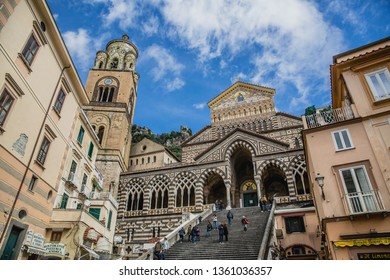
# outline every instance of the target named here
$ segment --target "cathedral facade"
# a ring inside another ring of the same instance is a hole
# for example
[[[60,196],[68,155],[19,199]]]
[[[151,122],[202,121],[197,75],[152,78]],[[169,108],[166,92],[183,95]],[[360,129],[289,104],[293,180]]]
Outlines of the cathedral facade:
[[[116,234],[121,236],[126,247],[144,243],[149,239],[158,236],[164,236],[182,224],[184,216],[189,213],[199,213],[213,207],[215,200],[221,200],[227,209],[258,206],[263,195],[273,200],[279,205],[311,201],[310,189],[307,178],[306,167],[301,139],[302,119],[288,114],[276,112],[274,103],[275,89],[241,82],[237,82],[209,101],[211,123],[182,143],[182,162],[151,169],[122,173],[120,177],[118,197],[119,204]]]

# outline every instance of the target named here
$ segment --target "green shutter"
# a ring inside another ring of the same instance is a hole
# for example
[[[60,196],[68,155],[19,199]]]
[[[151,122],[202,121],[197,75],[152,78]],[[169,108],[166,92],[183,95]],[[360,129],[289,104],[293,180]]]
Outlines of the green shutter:
[[[91,141],[89,148],[88,154],[89,158],[92,158],[93,151],[94,147],[94,145]]]
[[[111,211],[110,209],[109,214],[108,220],[107,227],[109,230],[111,226],[112,214],[112,210]]]
[[[100,213],[101,209],[99,208],[89,208],[89,213],[98,220],[99,220],[100,216]]]

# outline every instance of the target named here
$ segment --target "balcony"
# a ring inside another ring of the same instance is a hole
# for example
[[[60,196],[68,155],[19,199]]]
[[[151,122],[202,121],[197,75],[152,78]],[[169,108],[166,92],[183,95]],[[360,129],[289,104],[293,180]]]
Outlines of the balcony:
[[[347,106],[339,108],[327,109],[318,110],[315,114],[304,116],[303,117],[305,129],[308,128],[312,128],[319,127],[348,120],[355,118],[355,115],[352,106]]]
[[[379,191],[371,191],[363,192],[356,192],[345,194],[344,198],[348,206],[349,212],[350,215],[357,214],[377,212],[380,212],[385,210]]]
[[[51,219],[54,227],[59,227],[70,228],[73,223],[82,222],[89,226],[94,228],[97,232],[102,233],[106,232],[105,225],[101,222],[94,218],[88,211],[80,209],[53,209],[53,210]]]
[[[65,185],[72,189],[73,190],[77,189],[80,184],[80,180],[79,179],[75,174],[74,172],[70,172],[66,181],[65,180]]]
[[[117,210],[119,206],[119,204],[115,198],[113,197],[111,193],[107,192],[103,192],[101,193],[96,193],[93,198],[95,199],[102,200],[107,200],[111,202],[115,207]]]

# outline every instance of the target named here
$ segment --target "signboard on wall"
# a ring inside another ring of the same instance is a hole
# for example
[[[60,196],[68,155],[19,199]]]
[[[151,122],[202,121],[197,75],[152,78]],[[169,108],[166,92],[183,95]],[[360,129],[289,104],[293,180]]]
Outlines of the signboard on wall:
[[[372,252],[368,253],[357,253],[358,259],[361,260],[390,260],[390,252]]]

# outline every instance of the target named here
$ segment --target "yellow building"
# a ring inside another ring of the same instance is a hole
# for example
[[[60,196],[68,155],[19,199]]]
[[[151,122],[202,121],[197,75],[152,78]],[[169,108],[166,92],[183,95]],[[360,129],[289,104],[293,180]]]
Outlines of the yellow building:
[[[113,241],[116,218],[117,203],[109,189],[102,191],[103,176],[95,166],[96,159],[100,146],[99,139],[81,107],[89,103],[89,98],[79,78],[49,9],[45,1],[2,1],[2,10],[6,9],[8,13],[1,13],[0,20],[0,179],[0,259],[85,258],[105,258],[111,251]]]
[[[331,70],[332,108],[317,109],[316,113],[304,117],[304,127],[303,136],[308,169],[321,229],[324,251],[329,259],[389,259],[390,247],[390,125],[390,37],[381,40],[335,56]]]

